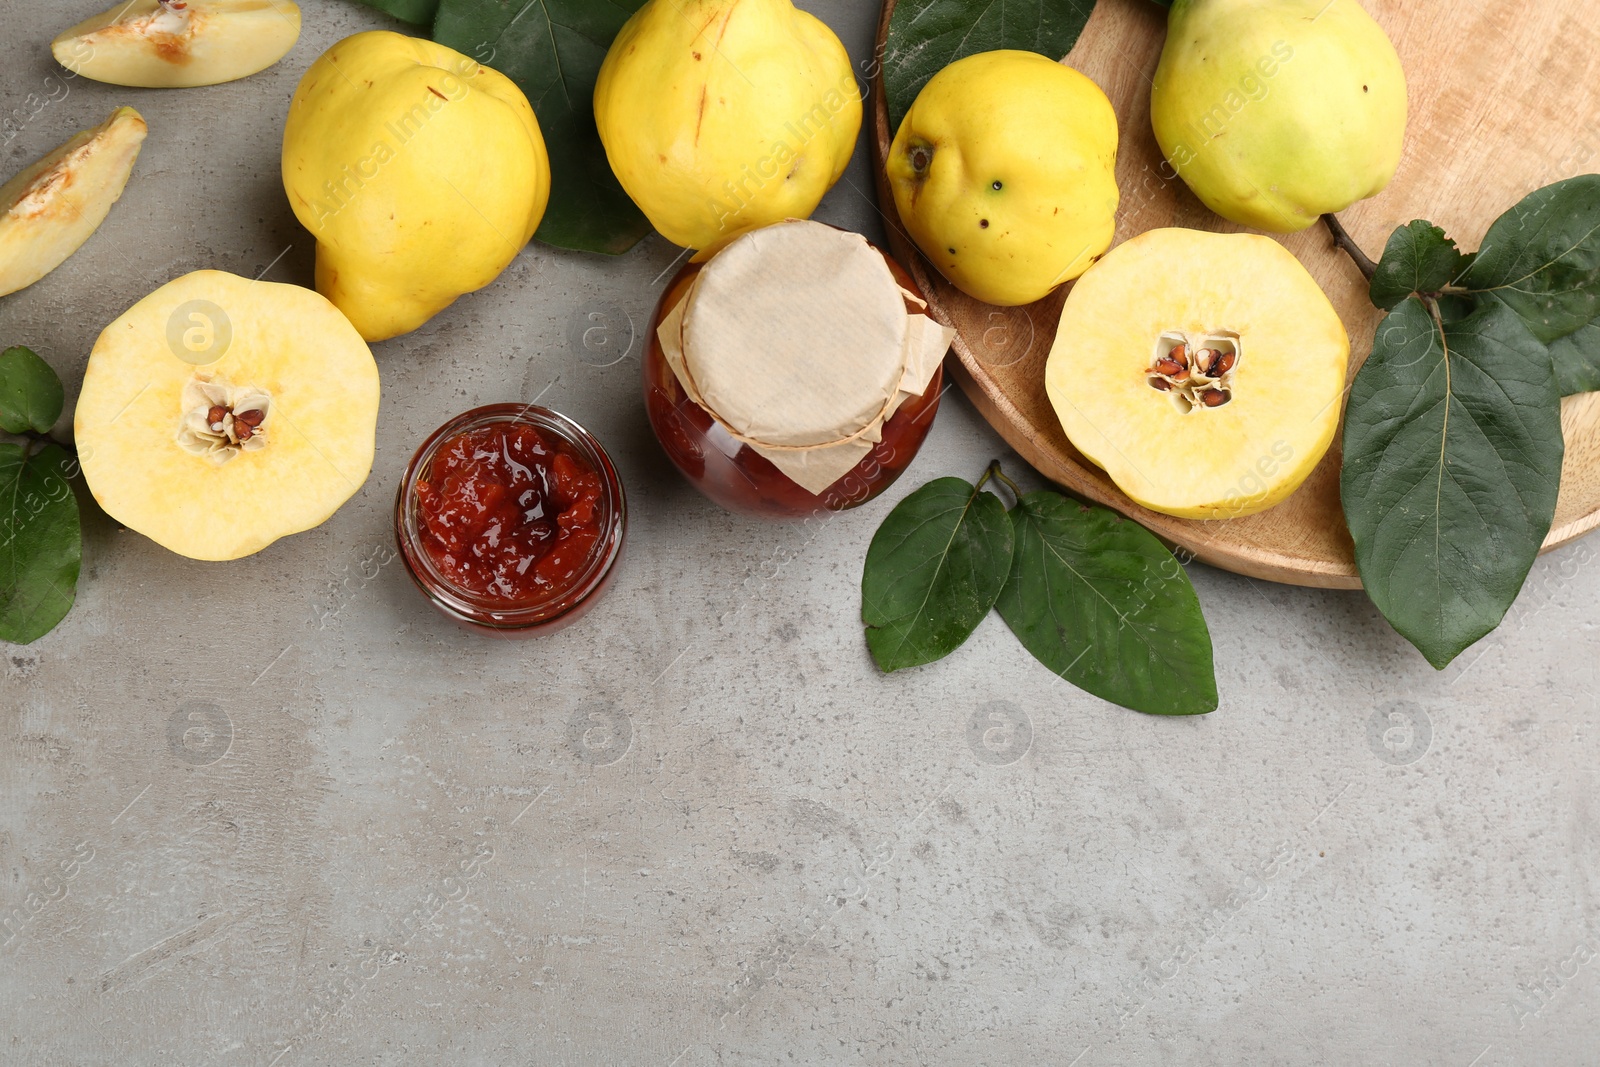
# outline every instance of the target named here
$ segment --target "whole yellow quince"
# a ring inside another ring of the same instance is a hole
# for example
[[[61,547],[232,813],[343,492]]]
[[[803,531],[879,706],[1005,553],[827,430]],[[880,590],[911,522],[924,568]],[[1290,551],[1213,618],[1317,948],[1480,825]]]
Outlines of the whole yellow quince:
[[[416,329],[460,296],[491,284],[529,241],[543,217],[550,191],[549,159],[537,119],[524,94],[508,78],[443,45],[386,31],[371,31],[339,41],[310,67],[293,96],[284,136],[282,175],[294,212],[317,240],[316,288],[346,314],[367,341],[383,340]]]
[[[1034,52],[1002,50],[971,55],[944,68],[924,86],[902,123],[889,153],[887,172],[902,222],[925,256],[961,291],[991,304],[1009,307],[1032,303],[1083,272],[1111,246],[1119,197],[1115,174],[1118,133],[1115,111],[1104,93],[1085,75]]]
[[[1356,0],[1174,0],[1169,15],[1168,36],[1152,85],[1151,114],[1158,142],[1176,172],[1209,208],[1231,221],[1272,232],[1295,232],[1386,188],[1401,159],[1407,116],[1407,89],[1400,59],[1385,32]]]
[[[845,47],[824,23],[785,0],[650,0],[629,19],[613,42],[600,71],[594,97],[596,123],[610,163],[621,185],[660,233],[680,246],[711,251],[749,229],[811,215],[825,194],[841,177],[854,150],[862,119],[861,98]]]

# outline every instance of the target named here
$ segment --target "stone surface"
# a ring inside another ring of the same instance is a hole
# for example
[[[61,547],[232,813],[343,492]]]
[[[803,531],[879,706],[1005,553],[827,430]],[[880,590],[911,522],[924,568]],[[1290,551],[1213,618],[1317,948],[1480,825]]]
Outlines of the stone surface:
[[[1005,447],[955,394],[903,485],[861,512],[796,527],[763,526],[716,511],[674,475],[649,435],[639,394],[638,339],[678,251],[655,238],[615,261],[530,247],[500,281],[409,337],[376,346],[385,384],[378,461],[366,488],[327,525],[228,566],[185,562],[100,517],[90,521],[78,605],[58,631],[0,654],[0,1062],[20,1064],[935,1064],[1585,1064],[1600,1040],[1596,698],[1597,541],[1543,559],[1505,628],[1439,675],[1357,595],[1276,587],[1192,567],[1216,641],[1222,708],[1200,720],[1162,721],[1114,709],[1052,677],[992,618],[947,661],[893,678],[874,672],[857,624],[859,566],[876,524],[907,488],[939,475],[975,476]],[[305,0],[306,32],[284,63],[246,82],[179,92],[124,90],[61,77],[45,42],[100,3],[9,0],[0,16],[0,166],[7,174],[125,102],[144,111],[152,133],[127,194],[100,235],[40,285],[0,302],[0,342],[34,345],[75,389],[98,329],[158,283],[202,266],[309,284],[313,246],[284,203],[276,171],[283,112],[300,72],[337,38],[387,20],[344,0]],[[390,504],[402,466],[424,433],[471,404],[537,397],[583,421],[613,448],[634,504],[629,559],[616,587],[582,626],[535,644],[491,644],[456,631],[428,610],[391,556]],[[864,151],[819,217],[879,234]],[[876,4],[817,0],[859,62],[868,59]],[[595,320],[613,332],[572,343]]]

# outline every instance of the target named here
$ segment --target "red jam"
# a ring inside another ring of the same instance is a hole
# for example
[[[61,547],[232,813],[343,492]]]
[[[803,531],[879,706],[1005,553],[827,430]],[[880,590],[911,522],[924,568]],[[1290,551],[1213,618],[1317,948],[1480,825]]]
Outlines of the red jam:
[[[513,605],[569,586],[588,560],[601,531],[595,516],[602,485],[595,470],[529,425],[504,423],[460,434],[445,441],[435,455],[426,479],[415,485],[424,532],[423,545],[440,572],[460,588],[483,599]]]
[[[627,503],[618,474],[601,445],[576,422],[546,409],[523,405],[497,405],[469,411],[437,430],[414,455],[396,498],[396,529],[401,555],[415,584],[441,613],[478,632],[501,637],[522,637],[554,632],[578,619],[608,586],[624,544]]]
[[[792,520],[859,507],[888,489],[913,461],[931,427],[943,390],[943,369],[935,373],[923,395],[908,400],[883,427],[881,441],[852,470],[818,494],[813,494],[791,480],[769,461],[723,432],[712,416],[690,398],[665,359],[656,331],[664,317],[684,296],[703,265],[690,263],[679,272],[663,293],[647,336],[643,362],[643,379],[647,415],[661,447],[683,476],[709,499],[730,511],[762,519]],[[901,287],[911,293],[919,292],[915,280],[888,255],[883,256]],[[907,312],[921,312],[921,307],[907,299]]]

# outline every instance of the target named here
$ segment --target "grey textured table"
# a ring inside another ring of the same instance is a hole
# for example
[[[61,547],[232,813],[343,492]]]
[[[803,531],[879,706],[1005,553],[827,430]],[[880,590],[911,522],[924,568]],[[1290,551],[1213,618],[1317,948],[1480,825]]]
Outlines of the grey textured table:
[[[995,617],[946,662],[891,678],[872,668],[857,623],[859,566],[876,524],[905,490],[938,475],[977,476],[1003,444],[954,393],[902,486],[860,512],[801,526],[767,526],[722,514],[681,481],[653,443],[640,400],[637,340],[677,252],[657,237],[616,261],[530,247],[499,281],[412,335],[376,347],[384,381],[377,463],[366,487],[325,526],[230,565],[187,562],[99,517],[89,522],[79,603],[60,629],[28,648],[0,648],[0,1061],[18,1064],[979,1064],[1586,1064],[1600,1056],[1596,695],[1597,542],[1543,559],[1505,629],[1438,675],[1358,595],[1283,588],[1192,567],[1216,642],[1221,710],[1193,721],[1146,719],[1081,694],[1032,661]],[[344,0],[304,0],[306,32],[284,63],[243,83],[169,93],[55,80],[45,42],[101,0],[7,0],[0,16],[0,107],[29,112],[28,93],[56,96],[0,147],[6,175],[124,102],[143,110],[152,132],[128,192],[102,231],[61,271],[0,304],[0,343],[34,345],[75,389],[98,329],[160,282],[201,267],[309,284],[313,245],[289,213],[276,172],[283,113],[301,71],[340,36],[388,22]],[[535,644],[495,644],[459,633],[425,606],[389,555],[391,502],[402,467],[422,435],[469,405],[538,397],[584,422],[613,448],[634,505],[629,556],[617,586],[581,626]],[[864,148],[819,217],[879,234]],[[867,0],[810,3],[865,60],[877,9]],[[575,348],[569,339],[591,311],[616,327],[611,354]],[[612,364],[632,322],[633,353]]]

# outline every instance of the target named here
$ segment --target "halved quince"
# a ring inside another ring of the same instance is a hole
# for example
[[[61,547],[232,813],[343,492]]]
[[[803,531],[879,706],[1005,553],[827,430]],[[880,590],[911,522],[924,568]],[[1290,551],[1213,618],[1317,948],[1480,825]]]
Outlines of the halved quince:
[[[0,296],[15,292],[41,279],[77,251],[99,227],[123,192],[148,129],[138,111],[125,107],[115,110],[102,126],[80,133],[0,187]]]
[[[1326,454],[1338,426],[1349,354],[1347,333],[1326,295],[1294,256],[1274,240],[1262,236],[1161,228],[1144,234],[1115,249],[1080,278],[1066,301],[1045,374],[1047,393],[1070,441],[1136,502],[1158,512],[1198,519],[1238,517],[1270,508],[1295,491]]]
[[[379,396],[379,373],[368,346],[344,316],[324,297],[301,287],[245,279],[220,271],[199,271],[180,278],[148,295],[103,331],[90,356],[74,419],[82,472],[97,501],[115,519],[179,554],[201,560],[228,560],[256,553],[279,538],[322,524],[366,481],[373,460]]]
[[[119,0],[113,7],[64,31],[52,41],[52,52],[61,66],[92,80],[124,86],[163,88],[206,86],[247,77],[275,64],[293,47],[301,30],[301,12],[291,0]]]

